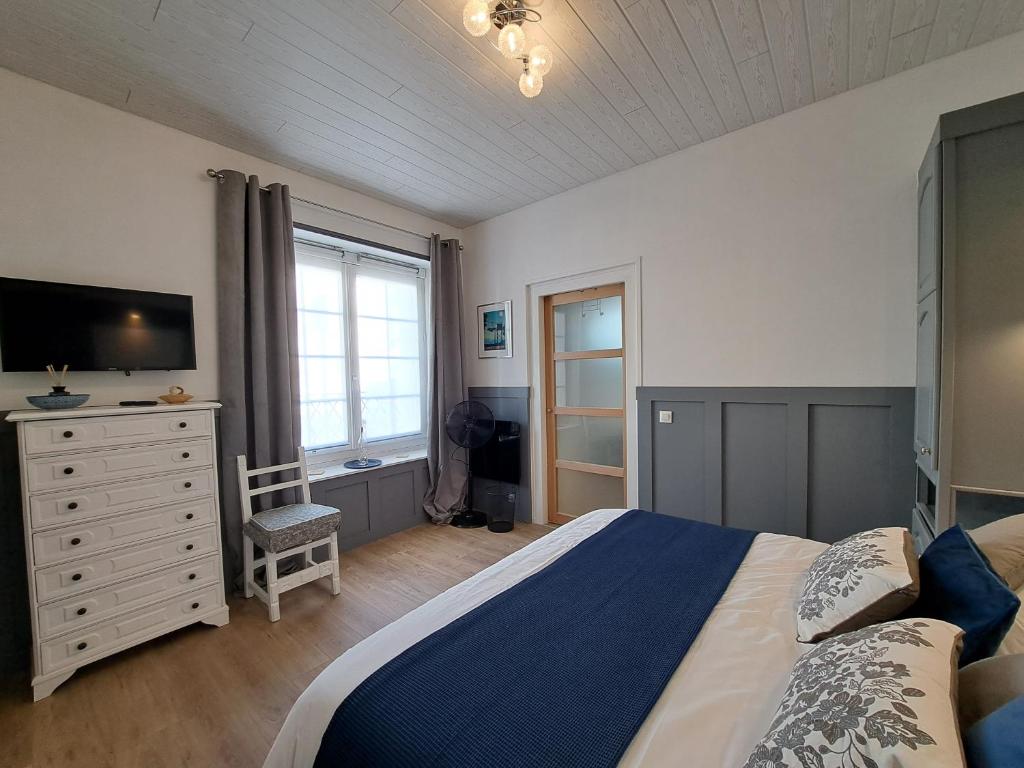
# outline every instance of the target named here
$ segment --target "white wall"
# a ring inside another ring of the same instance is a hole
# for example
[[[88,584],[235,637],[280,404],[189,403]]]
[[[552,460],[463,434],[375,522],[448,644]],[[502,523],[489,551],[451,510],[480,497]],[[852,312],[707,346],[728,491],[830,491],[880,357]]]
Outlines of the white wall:
[[[645,385],[719,386],[912,386],[915,366],[916,175],[938,114],[1024,90],[1024,33],[1018,33],[589,184],[469,228],[464,232],[468,384],[475,385],[527,385],[527,285],[540,280],[640,260],[642,272],[642,380]],[[481,360],[476,357],[475,305],[513,299],[514,358]]]
[[[289,183],[292,194],[418,232],[459,236],[451,227],[405,210],[83,98],[0,68],[0,275],[5,276],[191,294],[194,298],[197,352],[197,371],[136,373],[129,377],[113,372],[77,373],[69,377],[70,390],[91,393],[91,404],[115,403],[122,399],[152,399],[177,383],[201,399],[217,397],[215,250],[215,183],[204,175],[206,167],[229,168],[259,175],[261,182]],[[416,240],[297,204],[292,207],[295,220],[408,249],[416,248]],[[0,373],[0,409],[27,407],[23,395],[45,393],[49,387],[45,373]]]

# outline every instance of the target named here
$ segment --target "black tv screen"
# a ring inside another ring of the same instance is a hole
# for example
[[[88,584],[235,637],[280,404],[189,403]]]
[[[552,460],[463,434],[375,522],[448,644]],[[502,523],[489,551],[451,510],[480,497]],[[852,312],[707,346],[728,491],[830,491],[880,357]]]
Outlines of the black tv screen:
[[[48,363],[60,370],[66,363],[71,370],[88,371],[190,370],[196,368],[192,296],[8,278],[0,278],[0,369],[6,372],[43,371]]]

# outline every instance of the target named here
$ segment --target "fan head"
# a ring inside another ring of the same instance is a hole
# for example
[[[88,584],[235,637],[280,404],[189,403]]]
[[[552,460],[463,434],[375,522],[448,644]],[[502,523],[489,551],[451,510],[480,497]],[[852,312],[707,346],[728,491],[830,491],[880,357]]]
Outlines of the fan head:
[[[445,428],[448,436],[456,445],[469,449],[474,449],[483,446],[493,435],[495,428],[495,422],[493,412],[485,405],[477,401],[466,400],[453,407],[449,412],[446,418]]]

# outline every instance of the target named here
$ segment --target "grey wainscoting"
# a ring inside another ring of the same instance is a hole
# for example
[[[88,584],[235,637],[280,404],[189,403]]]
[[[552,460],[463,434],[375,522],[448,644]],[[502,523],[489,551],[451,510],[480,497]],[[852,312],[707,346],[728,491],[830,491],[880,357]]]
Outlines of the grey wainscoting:
[[[496,419],[519,422],[521,431],[520,440],[520,480],[518,488],[483,478],[474,478],[474,506],[485,513],[499,505],[508,503],[506,492],[511,491],[515,493],[515,517],[518,522],[532,522],[532,506],[530,490],[530,419],[529,386],[504,386],[500,387],[468,387],[468,395],[470,399],[482,402],[492,410]]]
[[[345,551],[371,541],[426,522],[427,518],[422,506],[428,480],[426,460],[420,459],[406,463],[386,466],[329,479],[318,480],[311,478],[311,495],[313,502],[336,507],[342,511],[342,521],[339,533],[339,547]]]
[[[907,525],[914,502],[913,388],[722,388],[642,387],[637,389],[639,446],[639,496],[641,506],[659,512],[736,527],[801,536],[830,543],[859,530],[888,525]],[[659,412],[672,412],[672,423],[660,423]]]

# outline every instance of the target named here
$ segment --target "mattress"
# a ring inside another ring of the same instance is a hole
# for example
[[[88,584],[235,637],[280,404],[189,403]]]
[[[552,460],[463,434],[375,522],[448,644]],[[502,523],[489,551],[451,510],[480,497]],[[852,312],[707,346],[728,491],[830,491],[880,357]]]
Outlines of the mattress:
[[[721,768],[742,764],[768,726],[789,679],[792,665],[807,647],[796,642],[795,606],[807,567],[826,545],[793,537],[759,533],[724,594],[620,762],[620,766],[676,766],[684,764],[691,768]],[[362,641],[327,666],[295,702],[264,764],[265,768],[306,768],[313,765],[324,732],[339,703],[375,670],[429,634],[539,570],[625,512],[621,510],[598,510],[572,521],[445,592]]]

